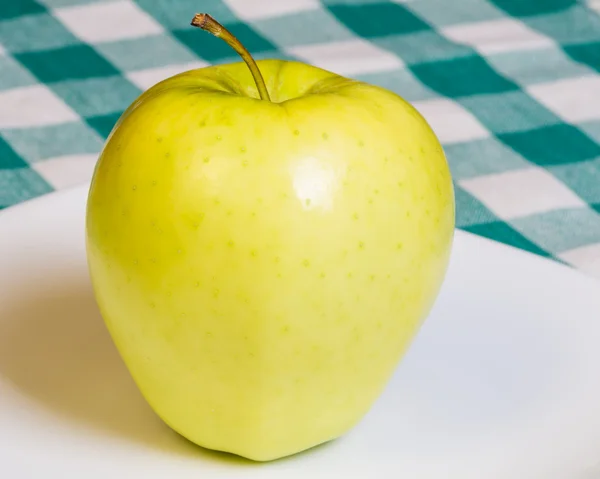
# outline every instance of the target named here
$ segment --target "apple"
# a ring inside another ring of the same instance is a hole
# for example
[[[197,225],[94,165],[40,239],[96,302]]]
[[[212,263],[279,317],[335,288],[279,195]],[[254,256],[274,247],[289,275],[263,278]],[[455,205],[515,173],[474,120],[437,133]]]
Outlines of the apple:
[[[344,435],[361,420],[377,400],[432,307],[445,276],[452,245],[455,217],[453,184],[444,152],[434,132],[414,107],[393,92],[299,62],[275,60],[254,61],[233,36],[208,15],[196,15],[194,24],[224,39],[243,56],[244,61],[192,70],[166,79],[143,93],[123,114],[106,141],[94,171],[87,204],[86,241],[89,269],[98,306],[113,340],[143,396],[163,421],[190,441],[206,448],[230,452],[259,462],[285,457]]]

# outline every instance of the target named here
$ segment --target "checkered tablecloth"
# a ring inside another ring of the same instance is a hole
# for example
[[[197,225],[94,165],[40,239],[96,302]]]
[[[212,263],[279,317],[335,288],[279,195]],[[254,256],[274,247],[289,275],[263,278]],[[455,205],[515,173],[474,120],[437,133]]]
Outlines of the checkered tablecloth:
[[[49,192],[88,181],[102,143],[123,110],[146,88],[172,74],[209,64],[240,60],[226,44],[188,25],[195,12],[206,11],[230,28],[257,58],[275,57],[303,60],[341,74],[389,88],[410,101],[426,117],[444,145],[456,183],[457,227],[565,262],[586,272],[600,274],[600,0],[190,0],[0,0],[0,209]]]

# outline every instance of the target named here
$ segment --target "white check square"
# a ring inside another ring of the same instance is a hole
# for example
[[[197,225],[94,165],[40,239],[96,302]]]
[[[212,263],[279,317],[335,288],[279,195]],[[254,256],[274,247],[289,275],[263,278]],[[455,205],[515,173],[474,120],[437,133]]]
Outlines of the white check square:
[[[564,208],[587,207],[586,203],[567,187],[544,169],[536,167],[511,171],[463,180],[458,183],[461,187],[474,196],[498,216],[503,219],[512,219]]]
[[[526,87],[528,93],[546,107],[568,122],[579,122],[597,119],[600,119],[600,76],[593,75],[571,78],[533,85]]]
[[[559,258],[583,272],[587,273],[600,278],[600,243],[593,244],[584,246],[558,254]]]
[[[228,6],[235,12],[237,16],[245,20],[255,20],[268,18],[301,12],[301,11],[314,10],[319,8],[320,4],[318,0],[282,0],[276,1],[254,0],[225,0]]]
[[[600,0],[587,0],[587,6],[593,10],[594,10],[600,13]]]
[[[434,131],[442,144],[449,144],[475,140],[489,137],[490,133],[477,119],[477,118],[457,103],[451,100],[442,98],[413,102],[413,106],[417,109],[426,120]]]
[[[40,84],[12,89],[0,92],[0,127],[5,129],[52,125],[79,119],[78,115],[50,90],[45,86]]]
[[[89,43],[98,43],[158,34],[163,32],[162,26],[130,0],[117,0],[119,1],[102,2],[54,9],[53,14],[77,36],[82,40]]]
[[[129,72],[125,75],[129,80],[144,91],[163,80],[175,75],[186,71],[204,67],[205,67],[209,64],[201,61],[195,61],[183,64],[171,65]]]
[[[33,163],[32,168],[38,172],[48,183],[56,189],[65,188],[85,183],[91,180],[94,168],[98,159],[98,154],[82,154],[78,155],[70,155],[53,158]]]
[[[326,44],[308,45],[289,48],[288,52],[313,65],[338,74],[350,76],[360,74],[371,73],[394,70],[404,66],[397,56],[363,40],[357,39],[346,41],[334,42]]]
[[[504,19],[481,22],[470,24],[454,25],[442,29],[442,33],[448,38],[453,41],[471,46],[484,55],[510,51],[538,49],[553,46],[553,41],[549,38],[537,33],[520,22],[516,20],[506,18]]]

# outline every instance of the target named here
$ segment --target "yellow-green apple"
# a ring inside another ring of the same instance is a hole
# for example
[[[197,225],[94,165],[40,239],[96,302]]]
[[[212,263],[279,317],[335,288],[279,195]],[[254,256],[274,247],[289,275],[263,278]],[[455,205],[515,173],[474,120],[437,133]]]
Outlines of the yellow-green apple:
[[[176,75],[147,90],[126,110],[111,133],[97,162],[87,204],[86,237],[90,272],[97,301],[107,327],[134,380],[151,407],[172,428],[198,445],[264,462],[290,455],[345,434],[362,419],[381,393],[434,302],[444,278],[451,249],[454,227],[454,192],[447,161],[436,135],[415,108],[393,92],[299,62],[274,60],[254,62],[232,36],[209,16],[197,15],[194,23],[227,40],[244,58],[245,62],[207,67]]]

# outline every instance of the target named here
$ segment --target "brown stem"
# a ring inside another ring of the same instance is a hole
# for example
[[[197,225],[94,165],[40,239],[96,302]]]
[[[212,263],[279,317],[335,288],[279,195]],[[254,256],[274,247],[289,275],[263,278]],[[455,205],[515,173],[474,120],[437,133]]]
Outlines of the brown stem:
[[[216,37],[222,39],[240,55],[250,70],[258,90],[261,100],[270,101],[270,97],[261,73],[256,63],[250,53],[232,33],[208,14],[203,13],[195,15],[191,22],[191,25],[202,29],[210,33]]]

